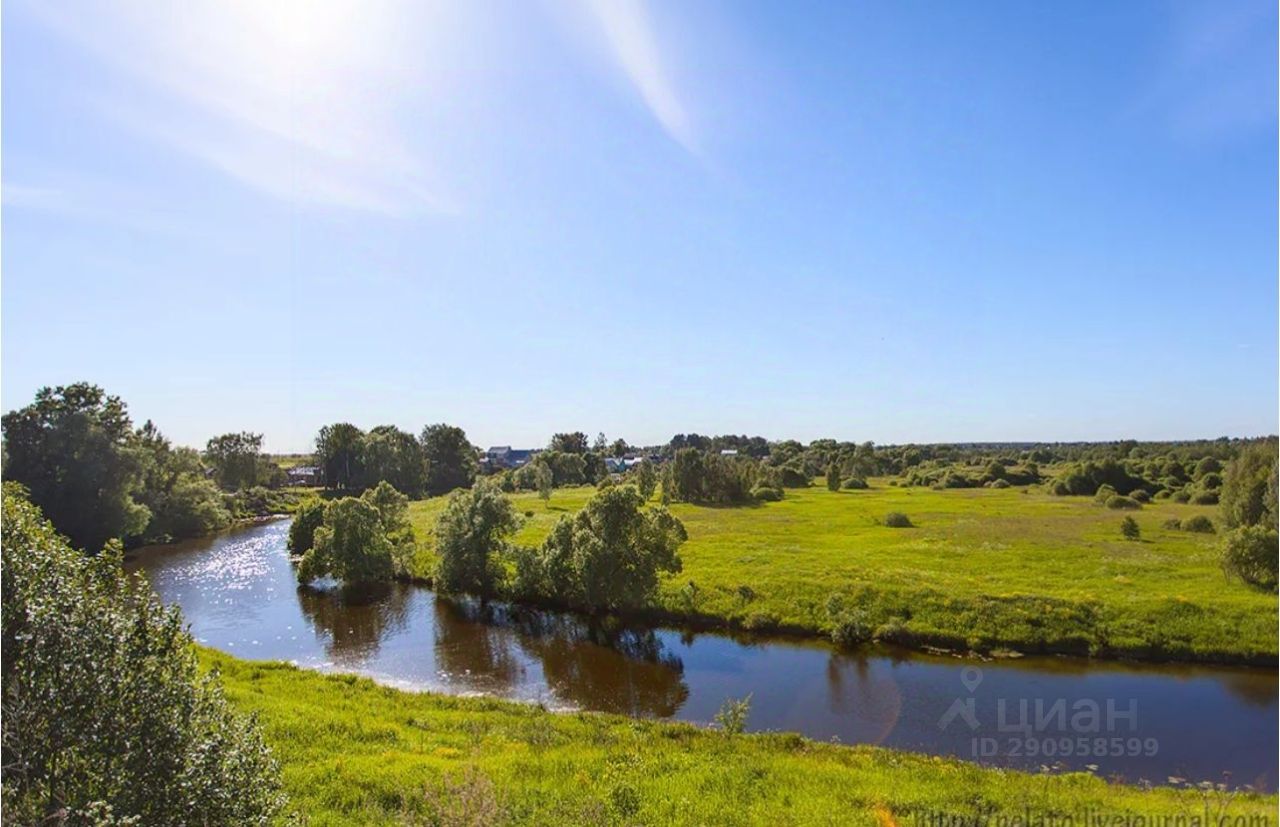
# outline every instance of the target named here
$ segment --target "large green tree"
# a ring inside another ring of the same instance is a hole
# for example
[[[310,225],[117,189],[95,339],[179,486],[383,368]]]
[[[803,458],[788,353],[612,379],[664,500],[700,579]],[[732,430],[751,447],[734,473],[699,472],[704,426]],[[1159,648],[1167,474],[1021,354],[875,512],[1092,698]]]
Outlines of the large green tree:
[[[229,433],[214,437],[208,440],[204,454],[204,460],[212,470],[216,481],[224,490],[235,491],[260,485],[265,482],[266,460],[262,453],[263,435],[245,431],[236,433]]]
[[[321,428],[315,442],[316,450],[316,460],[323,470],[326,488],[348,491],[356,489],[363,479],[362,465],[364,433],[353,424],[344,422],[325,426]]]
[[[1245,446],[1226,466],[1220,496],[1220,508],[1224,524],[1230,528],[1263,524],[1275,528],[1277,513],[1276,491],[1277,459],[1277,443],[1273,440],[1265,440]]]
[[[363,498],[345,497],[329,503],[326,507],[323,524],[315,530],[312,548],[304,553],[297,570],[298,581],[305,584],[322,577],[331,577],[346,585],[390,580],[394,573],[394,546],[385,529],[378,508]]]
[[[5,447],[4,477],[21,483],[29,492],[31,500],[75,546],[96,554],[109,539],[140,535],[146,528],[151,514],[132,497],[142,482],[143,463],[126,406],[119,397],[108,395],[99,387],[86,383],[40,389],[32,404],[4,415],[2,424]]]
[[[385,481],[404,494],[419,498],[425,490],[426,478],[426,462],[422,447],[415,435],[390,425],[384,425],[373,428],[363,441],[362,464],[365,487],[371,487]]]
[[[436,587],[447,593],[470,593],[485,596],[495,593],[501,577],[498,555],[505,547],[507,537],[518,527],[518,515],[512,502],[490,481],[480,480],[470,489],[456,491],[450,497],[436,524],[435,543],[438,560],[436,572]]]
[[[548,450],[574,454],[585,454],[589,449],[588,437],[585,433],[578,431],[576,432],[556,433],[549,442]]]
[[[144,542],[163,542],[200,535],[223,528],[230,524],[232,517],[216,484],[206,477],[200,454],[192,448],[174,447],[149,420],[136,432],[143,467],[141,487],[135,498],[149,510],[151,517],[142,537]]]
[[[444,424],[426,426],[421,437],[422,450],[426,463],[426,491],[432,495],[440,495],[458,488],[469,487],[475,478],[478,465],[475,447],[468,441],[465,433],[461,428]]]
[[[254,721],[236,714],[222,696],[216,675],[201,674],[191,639],[176,608],[164,608],[145,583],[122,573],[118,543],[94,559],[72,550],[13,483],[4,484],[0,588],[3,592],[0,656],[3,699],[1,797],[6,824],[266,825],[284,804],[278,770]]]
[[[516,591],[526,596],[552,600],[589,611],[604,611],[642,607],[651,601],[656,592],[660,573],[681,571],[678,547],[688,537],[681,522],[662,507],[642,508],[644,500],[633,485],[609,486],[593,496],[576,515],[561,518],[540,549],[523,551],[517,559]]]

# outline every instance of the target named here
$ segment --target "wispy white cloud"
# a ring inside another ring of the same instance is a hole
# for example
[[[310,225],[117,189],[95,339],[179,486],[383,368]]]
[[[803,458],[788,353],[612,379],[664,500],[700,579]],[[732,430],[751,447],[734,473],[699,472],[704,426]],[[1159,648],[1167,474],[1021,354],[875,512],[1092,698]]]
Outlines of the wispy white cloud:
[[[193,228],[161,210],[138,203],[129,193],[99,182],[73,179],[63,175],[45,175],[38,184],[4,179],[0,200],[6,209],[49,214],[92,224],[108,224],[140,230],[151,233],[159,232],[171,235],[190,235]]]
[[[287,0],[196,0],[175,4],[128,2],[66,6],[39,4],[30,10],[53,29],[87,48],[112,69],[131,75],[140,86],[100,102],[123,125],[201,160],[270,195],[302,203],[401,214],[422,210],[451,211],[456,207],[430,169],[405,138],[397,118],[397,91],[415,82],[434,33],[432,7],[395,0],[328,0],[322,4]],[[418,30],[416,44],[403,36],[406,27]]]
[[[581,6],[598,28],[613,59],[636,90],[654,117],[670,137],[694,154],[698,154],[698,146],[688,112],[672,81],[669,67],[657,42],[652,21],[642,0],[579,0]]]

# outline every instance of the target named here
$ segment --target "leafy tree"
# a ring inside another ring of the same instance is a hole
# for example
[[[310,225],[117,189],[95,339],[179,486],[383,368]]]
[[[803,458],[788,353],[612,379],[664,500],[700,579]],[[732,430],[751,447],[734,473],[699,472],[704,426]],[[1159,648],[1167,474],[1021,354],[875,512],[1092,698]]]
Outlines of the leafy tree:
[[[585,455],[548,450],[538,454],[537,460],[551,469],[555,486],[579,485],[587,481]]]
[[[422,446],[414,435],[389,424],[373,428],[364,439],[362,449],[363,487],[372,487],[384,481],[393,486],[396,490],[415,497],[423,495],[426,484],[426,461]]]
[[[165,542],[180,538],[193,537],[223,528],[230,524],[232,517],[216,484],[206,477],[199,453],[189,448],[176,448],[148,421],[136,434],[142,466],[142,478],[140,488],[134,498],[150,512],[150,521],[140,538],[145,542]]]
[[[677,547],[688,537],[681,522],[662,507],[642,508],[644,501],[634,486],[611,486],[596,493],[575,516],[561,518],[540,549],[524,551],[517,559],[517,593],[557,601],[582,610],[603,611],[640,607],[651,601],[656,591],[660,572],[676,573],[682,569]]]
[[[841,477],[838,465],[833,462],[828,467],[826,473],[826,484],[829,490],[834,492],[840,490],[841,486]]]
[[[408,518],[408,497],[384,480],[368,490],[360,498],[378,511],[383,530],[392,547],[393,566],[396,574],[409,574],[409,565],[416,550],[416,542],[412,528]]]
[[[1269,440],[1246,446],[1226,467],[1219,496],[1220,505],[1223,522],[1229,528],[1256,525],[1275,526],[1277,517],[1276,489],[1277,447],[1275,441]]]
[[[345,497],[329,503],[326,507],[323,524],[315,530],[312,548],[304,553],[296,573],[300,583],[308,583],[318,578],[328,576],[349,585],[390,579],[394,575],[393,545],[384,528],[379,510],[367,500],[355,497]]]
[[[469,487],[475,478],[477,470],[476,449],[467,439],[464,431],[460,428],[442,423],[425,427],[421,437],[423,454],[426,461],[426,491],[433,496],[447,493],[456,488]]]
[[[317,463],[322,467],[327,488],[347,491],[356,489],[363,479],[362,461],[364,433],[351,423],[337,423],[322,427],[315,441]]]
[[[608,451],[608,441],[606,436],[603,432],[599,432],[592,444],[592,452],[602,456]]]
[[[1136,520],[1130,516],[1126,516],[1121,524],[1121,532],[1125,539],[1133,541],[1140,539],[1140,527]]]
[[[290,526],[287,543],[288,550],[294,555],[303,555],[313,547],[315,531],[324,523],[326,504],[318,499],[313,499],[303,503],[297,510]]]
[[[553,436],[547,450],[573,454],[585,454],[589,449],[587,435],[580,431],[569,433],[558,433]]]
[[[533,471],[535,482],[539,496],[542,500],[547,501],[550,499],[554,483],[554,475],[550,467],[546,462],[539,461],[532,464],[535,466]]]
[[[614,440],[607,450],[609,456],[616,457],[622,457],[631,452],[632,449],[624,439],[619,438]]]
[[[223,698],[216,674],[202,674],[179,610],[163,606],[146,583],[123,574],[118,543],[94,559],[72,550],[13,483],[5,483],[3,497],[3,555],[0,559],[0,583],[3,590],[0,658],[4,698],[2,804],[6,821],[18,824],[139,824],[266,825],[284,805],[278,770],[253,719],[238,716]]]
[[[75,546],[96,553],[110,539],[141,535],[152,515],[132,497],[141,483],[142,461],[126,406],[119,397],[107,395],[101,388],[84,382],[52,389],[42,388],[31,405],[4,415],[2,425],[5,444],[4,476],[25,486],[32,501]]]
[[[704,498],[702,489],[705,473],[703,452],[694,448],[684,448],[677,451],[670,465],[672,489],[670,494],[672,501],[701,502]]]
[[[588,483],[597,483],[602,479],[608,476],[608,470],[602,455],[594,451],[589,451],[582,455],[584,481]]]
[[[639,492],[646,502],[653,497],[657,484],[657,475],[651,461],[644,459],[635,468],[636,485]]]
[[[1239,527],[1227,533],[1224,539],[1222,553],[1222,565],[1225,572],[1259,588],[1274,589],[1277,584],[1280,555],[1280,537],[1274,527],[1269,525],[1248,525]]]
[[[489,595],[495,592],[501,576],[497,555],[505,548],[507,536],[518,527],[518,516],[514,505],[498,488],[487,481],[481,480],[470,489],[456,491],[450,497],[436,524],[436,550],[438,557],[436,585],[443,592]]]
[[[263,435],[245,431],[221,435],[208,440],[204,454],[205,462],[212,468],[215,480],[222,489],[233,491],[256,486],[265,481],[265,458],[262,454]]]

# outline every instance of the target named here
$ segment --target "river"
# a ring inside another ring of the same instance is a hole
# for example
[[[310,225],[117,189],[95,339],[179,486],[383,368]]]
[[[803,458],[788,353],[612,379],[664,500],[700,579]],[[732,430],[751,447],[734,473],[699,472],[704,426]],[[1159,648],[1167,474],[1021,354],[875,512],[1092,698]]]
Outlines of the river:
[[[439,598],[429,589],[399,583],[348,594],[299,590],[285,548],[289,521],[281,520],[180,544],[147,548],[130,555],[128,568],[145,572],[162,601],[180,606],[196,640],[242,658],[287,660],[308,668],[361,674],[393,686],[458,694],[481,694],[545,704],[552,709],[580,709],[707,723],[726,699],[751,696],[748,730],[796,731],[814,739],[886,746],[1026,769],[1058,764],[1077,769],[1092,765],[1100,775],[1165,784],[1169,777],[1221,781],[1276,790],[1277,680],[1275,670],[1042,658],[982,661],[880,649],[845,654],[820,641],[736,637],[666,628],[602,629],[576,616]]]

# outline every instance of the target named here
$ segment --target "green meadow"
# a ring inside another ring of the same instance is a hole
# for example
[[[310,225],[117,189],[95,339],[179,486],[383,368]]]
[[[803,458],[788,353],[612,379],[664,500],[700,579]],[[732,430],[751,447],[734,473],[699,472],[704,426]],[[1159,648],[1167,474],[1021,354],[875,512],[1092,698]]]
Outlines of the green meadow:
[[[1164,528],[1165,521],[1201,515],[1217,520],[1216,507],[1155,501],[1134,512],[1119,512],[1096,505],[1091,498],[1054,496],[1033,488],[935,490],[893,486],[877,478],[870,489],[832,492],[821,486],[788,490],[783,501],[736,508],[674,504],[671,509],[684,523],[690,537],[681,550],[684,571],[665,580],[659,598],[659,615],[716,622],[749,629],[828,634],[832,626],[825,606],[833,594],[861,608],[880,639],[907,645],[983,651],[1051,652],[1182,660],[1275,662],[1277,596],[1225,578],[1218,562],[1217,536]],[[546,503],[530,492],[512,495],[525,520],[513,542],[528,546],[540,544],[556,520],[582,507],[594,488],[557,489]],[[409,512],[419,539],[418,573],[428,577],[434,558],[431,534],[443,497],[412,503]],[[1133,515],[1141,529],[1140,541],[1125,540],[1119,528],[1125,515]],[[882,518],[894,510],[909,515],[913,528],[889,528]]]
[[[504,825],[509,824],[811,825],[822,824],[910,825],[931,814],[962,817],[1031,816],[1202,816],[1206,809],[1233,817],[1275,814],[1275,797],[1158,788],[1150,790],[1108,783],[1089,774],[1039,775],[983,768],[963,762],[878,748],[828,745],[789,734],[730,735],[685,724],[653,722],[593,713],[560,714],[512,702],[399,691],[353,676],[322,675],[283,664],[242,661],[210,650],[200,650],[205,665],[219,669],[228,699],[243,711],[256,713],[281,770],[291,806],[311,825],[396,824]]]

